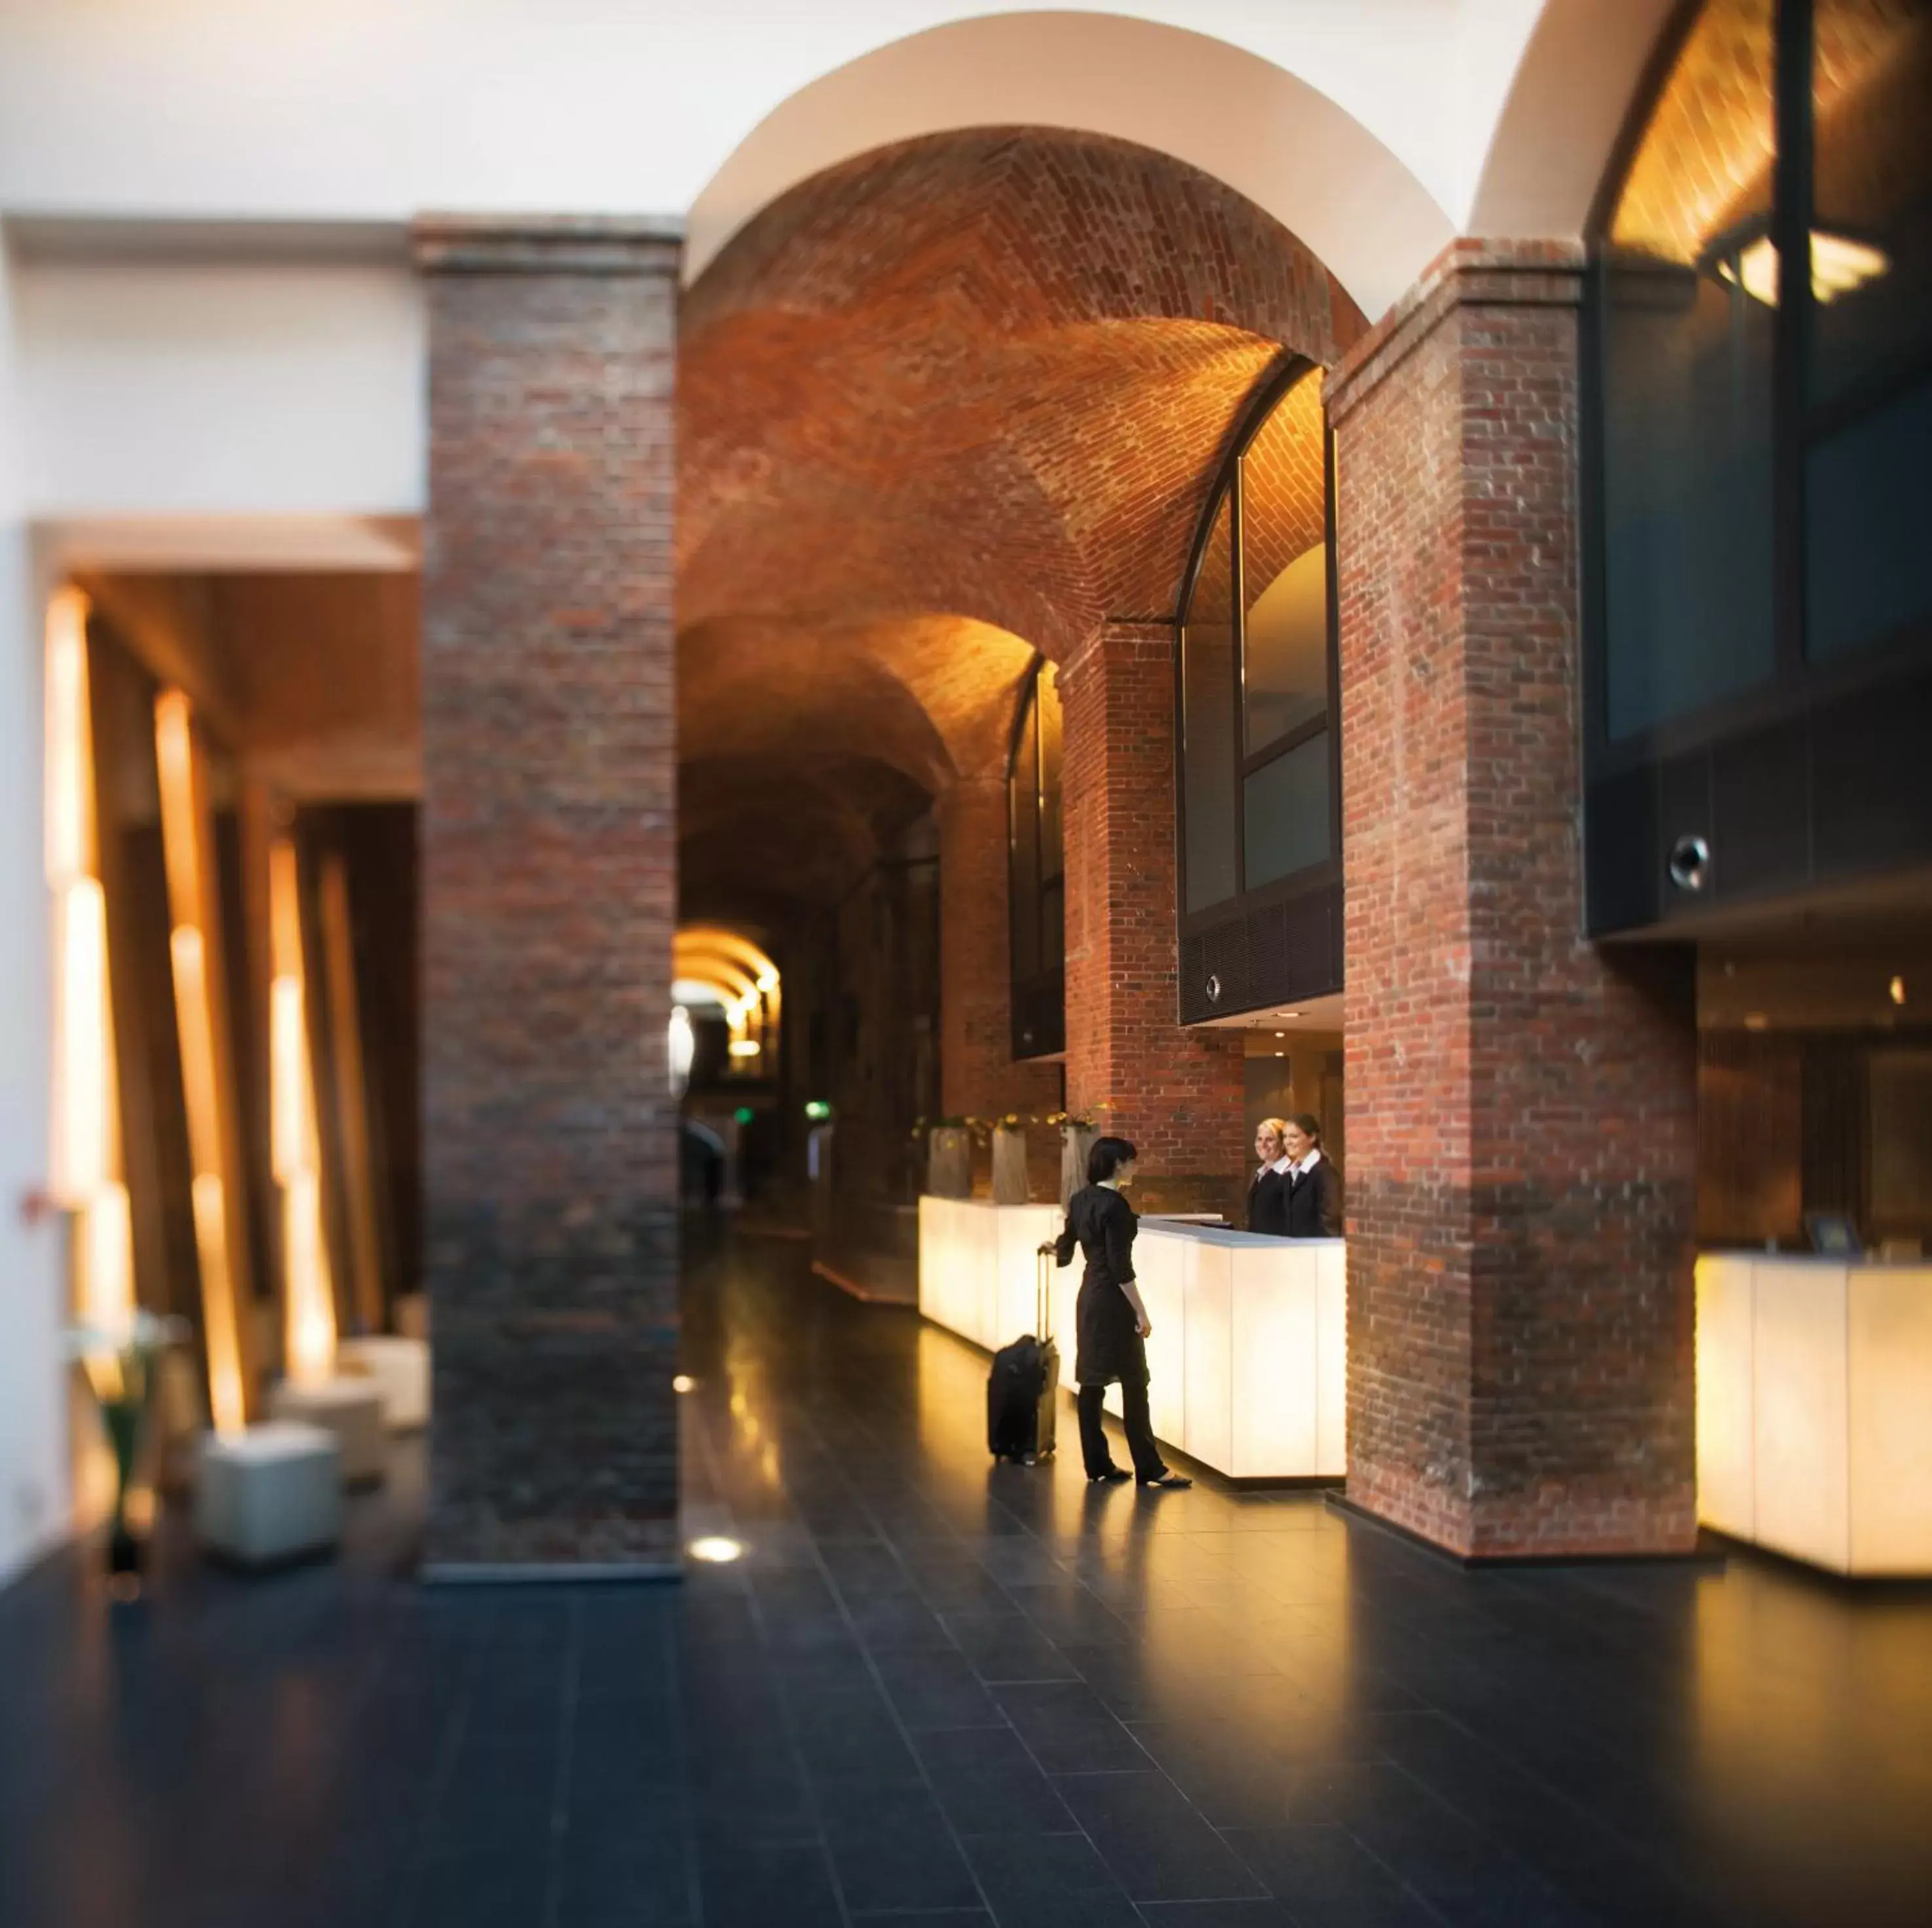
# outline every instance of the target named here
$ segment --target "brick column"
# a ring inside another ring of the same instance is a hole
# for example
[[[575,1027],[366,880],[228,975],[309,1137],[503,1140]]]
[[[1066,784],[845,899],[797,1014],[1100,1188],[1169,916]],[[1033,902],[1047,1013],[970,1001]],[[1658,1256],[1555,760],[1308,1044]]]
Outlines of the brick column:
[[[1012,1112],[1040,1117],[1058,1108],[1059,1083],[1057,1066],[1016,1062],[1012,1056],[1006,784],[1002,777],[962,776],[940,796],[936,811],[940,846],[941,1036],[942,1107],[947,1114],[994,1117]],[[1034,1128],[1028,1141],[1034,1195],[1044,1200],[1057,1196],[1059,1162],[1058,1135],[1045,1128]]]
[[[1696,1140],[1694,1001],[1689,962],[1674,952],[1611,953],[1582,937],[1576,412],[1580,258],[1568,247],[1458,243],[1328,382],[1336,443],[1346,907],[1346,1085],[1349,1240],[1349,1495],[1355,1502],[1466,1556],[1652,1553],[1688,1549],[1695,1533],[1692,1279]]]
[[[1108,623],[1072,655],[1059,675],[1064,709],[1064,806],[1066,844],[1067,1088],[1070,1108],[1077,1111],[1109,1100],[1104,1127],[1133,1140],[1142,1156],[1138,1201],[1143,1209],[1227,1209],[1238,1197],[1246,1170],[1242,1049],[1239,1034],[1184,1029],[1178,1023],[1174,733],[1174,633],[1169,625]]]
[[[423,896],[426,1257],[435,1372],[428,1570],[440,1574],[662,1570],[676,1561],[676,1161],[665,1060],[675,881],[671,517],[673,366],[680,241],[661,223],[428,221],[416,237],[429,290],[430,494],[424,571]]]

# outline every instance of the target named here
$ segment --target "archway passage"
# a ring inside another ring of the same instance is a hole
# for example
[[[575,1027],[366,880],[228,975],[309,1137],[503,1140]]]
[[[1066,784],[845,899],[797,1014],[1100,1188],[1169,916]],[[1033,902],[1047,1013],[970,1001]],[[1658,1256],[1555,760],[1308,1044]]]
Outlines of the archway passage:
[[[686,915],[757,919],[801,990],[788,1058],[815,1096],[840,1100],[842,1150],[892,1183],[917,1115],[1039,1114],[1111,1097],[1131,1069],[1106,1060],[1114,1031],[1102,1012],[1070,1039],[1066,1090],[1058,1066],[1012,1063],[1007,913],[1008,757],[1022,694],[1039,658],[1066,667],[1119,623],[1171,622],[1207,493],[1257,394],[1292,361],[1330,364],[1362,332],[1364,318],[1340,283],[1293,234],[1228,186],[1171,157],[1100,135],[998,127],[911,140],[844,162],[792,188],[741,229],[684,298],[680,349],[677,577],[681,901]],[[1131,858],[1162,870],[1172,796],[1165,712],[1132,733],[1162,766],[1129,775],[1144,792]],[[1069,853],[1070,942],[1085,902],[1099,920],[1113,892],[1077,889],[1084,853]],[[881,940],[860,903],[891,904],[904,940]],[[1096,921],[1084,955],[1094,972],[1120,968]],[[1089,818],[1098,864],[1110,839],[1105,816]],[[1160,1022],[1178,1039],[1168,995]]]

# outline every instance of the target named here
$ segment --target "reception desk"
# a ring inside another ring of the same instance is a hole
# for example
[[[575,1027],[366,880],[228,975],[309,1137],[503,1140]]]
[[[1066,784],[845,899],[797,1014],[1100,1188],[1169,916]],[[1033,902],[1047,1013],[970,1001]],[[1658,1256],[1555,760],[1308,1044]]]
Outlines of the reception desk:
[[[1341,1477],[1346,1471],[1346,1276],[1342,1240],[1280,1240],[1220,1228],[1143,1218],[1136,1246],[1138,1285],[1154,1330],[1148,1345],[1152,1424],[1158,1439],[1210,1468],[1234,1478]],[[1060,1228],[1058,1207],[925,1198],[920,1202],[920,1307],[925,1317],[991,1351],[1035,1328],[1036,1249]],[[1070,1383],[1080,1261],[1052,1274],[1051,1323]],[[1109,1390],[1108,1409],[1118,1413],[1118,1388]]]
[[[1932,1266],[1850,1264],[1843,1260],[1742,1253],[1707,1254],[1697,1264],[1697,1445],[1700,1518],[1712,1528],[1844,1575],[1932,1576]]]

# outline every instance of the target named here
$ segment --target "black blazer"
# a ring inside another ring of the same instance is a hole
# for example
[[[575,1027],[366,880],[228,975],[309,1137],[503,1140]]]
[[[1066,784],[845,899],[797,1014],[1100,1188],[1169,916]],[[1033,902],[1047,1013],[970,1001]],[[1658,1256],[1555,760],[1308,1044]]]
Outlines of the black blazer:
[[[1248,1230],[1252,1233],[1280,1237],[1288,1235],[1287,1180],[1285,1175],[1269,1168],[1261,1170],[1251,1183],[1248,1195]]]
[[[1343,1236],[1342,1183],[1340,1171],[1324,1153],[1304,1177],[1290,1176],[1284,1183],[1287,1236],[1293,1237],[1339,1237]]]
[[[1148,1377],[1146,1357],[1132,1303],[1121,1288],[1135,1279],[1132,1247],[1137,1230],[1137,1217],[1125,1197],[1111,1186],[1088,1186],[1074,1194],[1069,1204],[1065,1227],[1055,1244],[1058,1265],[1070,1264],[1077,1246],[1088,1261],[1076,1303],[1075,1379],[1082,1385],[1120,1381],[1144,1384]]]

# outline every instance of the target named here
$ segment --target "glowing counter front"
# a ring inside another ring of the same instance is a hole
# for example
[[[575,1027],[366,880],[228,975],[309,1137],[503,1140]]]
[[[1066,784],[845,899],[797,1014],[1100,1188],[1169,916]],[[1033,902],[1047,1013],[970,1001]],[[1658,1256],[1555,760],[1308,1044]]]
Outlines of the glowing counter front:
[[[1706,1255],[1697,1267],[1697,1441],[1700,1519],[1712,1528],[1845,1575],[1932,1576],[1932,1267],[1849,1264],[1840,1260],[1736,1253]]]
[[[1232,1478],[1340,1477],[1346,1473],[1346,1266],[1342,1240],[1286,1240],[1148,1218],[1142,1221],[1136,1246],[1139,1285],[1154,1330],[1148,1345],[1153,1427],[1162,1442]],[[1058,1207],[925,1198],[920,1202],[920,1309],[928,1319],[991,1351],[1035,1328],[1036,1247],[1060,1228]],[[1051,1325],[1062,1347],[1064,1381],[1071,1391],[1075,1309],[1082,1266],[1054,1272]],[[1108,1408],[1118,1413],[1118,1389],[1111,1390]]]

